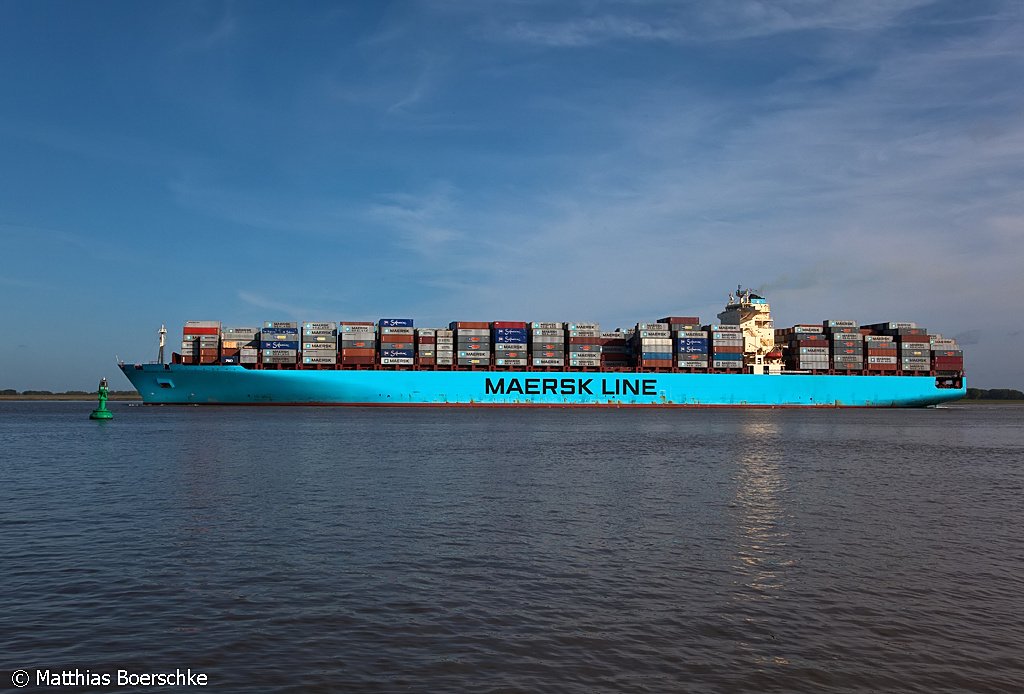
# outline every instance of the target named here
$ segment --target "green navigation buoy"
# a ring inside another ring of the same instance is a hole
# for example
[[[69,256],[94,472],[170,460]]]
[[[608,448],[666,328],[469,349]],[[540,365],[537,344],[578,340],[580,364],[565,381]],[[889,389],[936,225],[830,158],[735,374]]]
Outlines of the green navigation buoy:
[[[106,378],[102,378],[98,388],[98,407],[91,412],[90,419],[95,420],[109,420],[113,418],[113,413],[106,408],[106,403],[109,396],[109,390]]]

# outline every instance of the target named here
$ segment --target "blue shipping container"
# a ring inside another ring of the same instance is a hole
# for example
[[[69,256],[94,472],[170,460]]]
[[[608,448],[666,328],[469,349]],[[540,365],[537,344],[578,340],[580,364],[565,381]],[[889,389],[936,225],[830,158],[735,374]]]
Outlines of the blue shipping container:
[[[725,361],[741,361],[743,356],[742,354],[732,353],[715,353],[713,357],[714,360]]]
[[[528,342],[527,337],[525,333],[521,335],[495,335],[495,342],[503,344],[518,344],[522,343],[524,344]]]
[[[414,350],[383,349],[379,351],[381,357],[394,358],[414,358]]]
[[[284,349],[299,350],[299,341],[261,341],[260,345],[261,349]]]
[[[676,343],[677,347],[688,346],[697,346],[706,347],[708,344],[708,340],[704,338],[677,338]]]
[[[229,365],[238,364],[238,357],[232,357],[223,357],[220,362],[225,365]]]
[[[691,346],[681,346],[677,349],[677,353],[684,354],[707,354],[708,352],[707,347]]]
[[[261,334],[291,334],[298,335],[299,329],[297,328],[265,328],[261,329]]]
[[[378,322],[379,327],[413,327],[414,323],[413,319],[399,318],[381,318]]]
[[[641,358],[644,360],[670,360],[674,357],[671,352],[643,352]]]

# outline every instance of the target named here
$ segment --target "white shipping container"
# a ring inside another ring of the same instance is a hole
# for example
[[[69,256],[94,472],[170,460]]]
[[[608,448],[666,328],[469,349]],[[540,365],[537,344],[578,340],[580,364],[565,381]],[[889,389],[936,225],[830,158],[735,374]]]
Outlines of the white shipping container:
[[[303,355],[303,364],[309,364],[313,365],[318,364],[337,364],[337,356],[311,356]]]

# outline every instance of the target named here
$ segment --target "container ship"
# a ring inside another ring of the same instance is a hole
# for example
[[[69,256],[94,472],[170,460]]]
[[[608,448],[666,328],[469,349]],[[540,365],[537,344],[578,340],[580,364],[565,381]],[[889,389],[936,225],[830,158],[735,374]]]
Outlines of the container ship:
[[[183,328],[181,346],[165,364],[163,327],[157,362],[118,365],[146,404],[578,407],[924,407],[962,398],[966,393],[962,351],[954,340],[933,334],[911,322],[886,322],[864,325],[852,320],[830,320],[775,329],[768,300],[752,291],[738,288],[714,323],[703,323],[697,316],[672,316],[609,332],[592,322],[454,321],[445,328],[415,327],[412,318],[383,318],[376,321],[265,322],[261,327],[225,327],[218,321],[187,321]]]

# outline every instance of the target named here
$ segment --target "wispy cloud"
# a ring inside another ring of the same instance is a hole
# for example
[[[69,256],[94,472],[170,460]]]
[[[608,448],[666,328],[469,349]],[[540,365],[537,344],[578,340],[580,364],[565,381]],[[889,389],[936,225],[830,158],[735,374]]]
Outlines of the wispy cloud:
[[[273,312],[277,315],[293,318],[298,321],[317,315],[326,315],[327,311],[320,311],[309,306],[297,305],[266,297],[249,291],[239,290],[237,294],[238,298],[247,304],[256,308]]]
[[[368,207],[365,213],[367,218],[380,225],[398,232],[397,240],[402,247],[428,259],[435,259],[451,247],[452,243],[464,240],[464,233],[457,228],[457,219],[462,216],[455,201],[457,191],[449,182],[439,182],[428,192],[421,194],[395,193],[383,196],[381,201]]]
[[[487,16],[480,18],[478,34],[483,37],[555,47],[588,47],[604,43],[624,41],[643,42],[698,43],[755,38],[802,31],[833,30],[849,32],[877,31],[891,26],[908,12],[931,4],[932,0],[866,0],[862,2],[829,1],[808,3],[804,0],[753,0],[713,3],[648,2],[638,3],[627,0],[601,0],[580,5],[562,6],[564,17],[537,20],[535,5],[518,3],[487,4]],[[480,11],[479,4],[440,3],[450,11],[471,12]],[[531,16],[526,19],[516,18],[523,11]]]
[[[179,44],[178,51],[184,53],[200,53],[224,46],[239,35],[239,20],[231,2],[226,2],[215,5],[201,5],[204,16],[199,18],[198,25],[188,38]],[[219,15],[211,14],[219,8]]]
[[[14,277],[4,276],[0,276],[0,285],[17,288],[30,289],[41,289],[45,287],[43,283],[36,281],[26,280]]]

